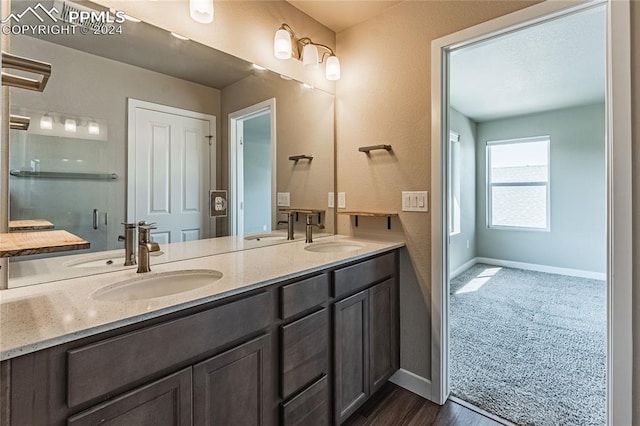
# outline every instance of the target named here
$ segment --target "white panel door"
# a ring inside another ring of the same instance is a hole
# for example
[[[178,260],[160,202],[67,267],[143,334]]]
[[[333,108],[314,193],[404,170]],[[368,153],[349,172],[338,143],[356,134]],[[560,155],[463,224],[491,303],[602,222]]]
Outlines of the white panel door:
[[[152,233],[153,239],[161,244],[210,238],[208,207],[208,195],[211,170],[210,157],[210,121],[140,108],[135,109],[135,219],[139,221],[156,222],[156,228]]]

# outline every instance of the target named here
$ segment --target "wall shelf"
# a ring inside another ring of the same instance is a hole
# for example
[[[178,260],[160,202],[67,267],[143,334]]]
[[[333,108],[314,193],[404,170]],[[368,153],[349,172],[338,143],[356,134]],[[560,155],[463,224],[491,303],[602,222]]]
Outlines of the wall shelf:
[[[370,151],[377,150],[383,150],[390,151],[392,150],[392,146],[387,144],[381,144],[379,145],[375,145],[369,146],[359,147],[359,152],[364,152],[368,154],[369,154]]]
[[[339,211],[338,214],[341,215],[348,215],[354,217],[354,223],[355,227],[358,227],[358,219],[360,216],[367,217],[387,217],[387,229],[391,229],[391,218],[399,215],[394,212],[376,212],[354,211]]]
[[[293,161],[297,163],[300,160],[309,160],[309,161],[313,160],[313,156],[309,155],[295,155],[293,156],[289,156],[289,160]]]
[[[11,257],[76,250],[85,249],[90,248],[90,243],[64,230],[53,230],[51,231],[25,232],[5,233],[0,235],[0,257]]]
[[[9,222],[9,232],[25,231],[46,230],[50,230],[54,229],[54,225],[50,222],[46,220],[14,220]]]

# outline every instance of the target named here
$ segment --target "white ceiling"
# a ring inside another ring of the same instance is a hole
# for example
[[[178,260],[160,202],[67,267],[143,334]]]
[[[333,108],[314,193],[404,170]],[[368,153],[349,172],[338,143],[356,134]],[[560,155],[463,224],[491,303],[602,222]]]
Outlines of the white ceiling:
[[[513,33],[481,44],[463,49],[451,55],[450,88],[450,105],[476,122],[574,106],[596,103],[604,100],[605,90],[605,19],[604,8],[600,7]]]
[[[337,33],[343,30],[366,20],[380,13],[384,10],[400,2],[396,0],[352,0],[348,1],[342,0],[286,0],[292,5],[325,26]]]

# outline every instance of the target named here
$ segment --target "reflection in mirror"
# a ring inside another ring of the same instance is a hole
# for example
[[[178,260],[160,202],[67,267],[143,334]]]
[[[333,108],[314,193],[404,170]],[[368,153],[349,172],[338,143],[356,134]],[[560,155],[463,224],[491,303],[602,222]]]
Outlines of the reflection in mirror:
[[[125,233],[121,222],[156,222],[153,238],[162,246],[152,259],[152,264],[233,251],[286,241],[285,209],[320,211],[325,234],[334,233],[333,209],[327,209],[327,194],[334,191],[334,96],[264,70],[260,70],[239,59],[191,41],[175,39],[168,32],[144,23],[125,22],[122,35],[97,36],[81,35],[55,35],[45,40],[23,35],[12,37],[12,53],[52,63],[52,75],[45,93],[11,90],[11,113],[32,117],[29,131],[11,130],[10,147],[10,220],[43,219],[92,243],[90,250],[11,258],[9,287],[117,270],[124,256],[123,242],[117,238]],[[296,239],[303,238],[306,216],[301,212],[294,223]],[[23,9],[29,2],[14,1],[13,9]],[[313,160],[288,160],[297,155],[313,156]],[[251,234],[246,238],[217,237]],[[221,190],[209,198],[209,190]],[[50,257],[65,255],[61,261]]]

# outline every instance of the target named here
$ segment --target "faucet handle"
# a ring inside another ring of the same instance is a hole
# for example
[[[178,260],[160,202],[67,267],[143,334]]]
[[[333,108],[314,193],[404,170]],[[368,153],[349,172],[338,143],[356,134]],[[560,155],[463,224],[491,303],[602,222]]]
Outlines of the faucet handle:
[[[154,226],[157,224],[156,222],[148,223],[147,222],[143,220],[138,223],[138,226],[143,228],[146,229],[158,229]]]

